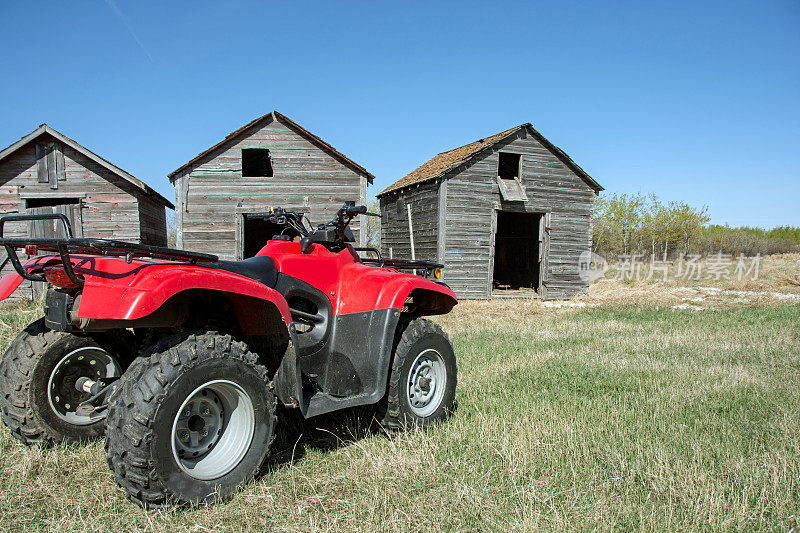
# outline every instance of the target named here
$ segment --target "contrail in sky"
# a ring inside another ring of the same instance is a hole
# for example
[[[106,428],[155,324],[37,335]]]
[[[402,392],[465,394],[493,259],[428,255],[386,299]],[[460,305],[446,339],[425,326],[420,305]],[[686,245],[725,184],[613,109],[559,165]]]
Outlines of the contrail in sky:
[[[154,63],[153,57],[145,47],[133,29],[126,16],[122,12],[116,4],[114,0],[105,0],[108,5],[121,21],[138,45],[147,56],[151,63]]]

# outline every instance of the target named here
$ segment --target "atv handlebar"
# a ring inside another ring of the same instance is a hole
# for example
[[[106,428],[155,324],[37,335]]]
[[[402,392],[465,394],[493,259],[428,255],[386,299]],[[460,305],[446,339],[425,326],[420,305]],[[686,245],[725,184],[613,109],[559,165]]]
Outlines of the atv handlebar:
[[[291,230],[301,237],[301,252],[305,254],[313,243],[319,243],[333,250],[339,250],[348,242],[354,242],[354,237],[348,226],[354,217],[360,215],[375,216],[379,217],[382,215],[369,212],[366,206],[362,205],[356,206],[354,201],[347,201],[336,213],[334,219],[329,222],[318,225],[314,228],[308,228],[303,222],[304,215],[293,211],[288,211],[282,208],[276,208],[267,213],[251,214],[251,215]]]
[[[345,214],[352,217],[360,214],[377,217],[381,217],[381,214],[369,212],[367,206],[363,205],[358,206],[350,205],[346,205],[351,202],[347,202],[342,209],[345,210]]]

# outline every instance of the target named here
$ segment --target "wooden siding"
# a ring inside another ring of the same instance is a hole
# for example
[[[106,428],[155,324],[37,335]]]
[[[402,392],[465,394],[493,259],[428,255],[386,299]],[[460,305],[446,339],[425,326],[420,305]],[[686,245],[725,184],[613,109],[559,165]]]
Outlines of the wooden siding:
[[[381,232],[381,252],[383,256],[398,259],[411,259],[408,217],[408,205],[411,205],[412,226],[414,235],[415,259],[437,261],[439,255],[438,242],[439,203],[438,196],[439,185],[434,181],[410,188],[401,194],[394,193],[381,197],[380,201],[382,217]]]
[[[39,182],[37,168],[36,144],[53,139],[46,135],[20,148],[0,162],[0,214],[26,213],[26,200],[37,198],[58,201],[62,199],[78,199],[81,227],[73,230],[76,236],[116,239],[137,242],[166,243],[166,234],[164,207],[154,202],[139,188],[68,146],[63,146],[65,180],[57,182],[57,189],[51,188],[50,182]],[[17,223],[8,227],[8,235],[25,236],[29,233],[26,225]],[[29,281],[12,295],[17,298],[31,296]],[[13,270],[4,250],[0,254],[3,266],[0,273],[5,274]],[[140,202],[143,198],[141,205],[144,217],[140,218]],[[143,224],[147,228],[146,232],[141,231]],[[147,235],[140,240],[140,235]]]
[[[141,243],[159,246],[167,246],[167,240],[166,215],[164,206],[147,197],[142,197],[139,201],[139,221],[140,227]]]
[[[490,298],[494,213],[497,209],[550,214],[549,254],[544,274],[545,298],[552,299],[568,298],[586,290],[587,286],[578,275],[579,255],[591,247],[591,210],[595,195],[591,187],[535,139],[523,131],[499,143],[479,156],[465,168],[456,169],[447,175],[444,279],[461,298]],[[497,182],[498,153],[502,151],[521,154],[521,180],[528,198],[526,202],[503,202]]]
[[[237,248],[237,218],[244,211],[265,211],[275,206],[304,211],[314,224],[330,221],[346,200],[366,203],[366,179],[283,124],[279,121],[271,121],[265,125],[245,132],[227,141],[211,153],[175,176],[178,241],[179,246],[190,250],[217,254],[226,259],[237,259],[239,252]],[[243,148],[269,148],[273,167],[273,177],[242,177],[241,152]],[[356,218],[351,225],[359,240],[359,222]]]

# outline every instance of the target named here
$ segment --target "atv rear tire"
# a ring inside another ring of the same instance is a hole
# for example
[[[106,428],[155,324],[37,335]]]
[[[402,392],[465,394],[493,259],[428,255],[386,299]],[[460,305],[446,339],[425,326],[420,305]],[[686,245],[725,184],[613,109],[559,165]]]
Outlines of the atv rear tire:
[[[121,379],[110,399],[106,445],[108,463],[118,484],[125,490],[129,499],[147,509],[176,505],[209,503],[230,498],[238,487],[252,479],[263,465],[274,437],[276,399],[266,369],[257,363],[257,356],[249,351],[246,344],[233,340],[231,336],[212,332],[185,332],[162,339],[153,347],[151,356],[137,359]]]
[[[383,414],[381,422],[385,427],[406,429],[414,427],[426,427],[443,422],[455,409],[455,394],[457,378],[457,366],[454,351],[447,335],[440,327],[427,319],[417,318],[407,323],[399,338],[394,353],[387,395],[378,407]]]
[[[105,428],[105,417],[76,417],[75,411],[79,403],[89,398],[90,394],[77,391],[75,385],[76,379],[83,376],[91,378],[120,376],[132,358],[123,332],[93,335],[79,335],[50,330],[44,324],[44,319],[39,319],[31,324],[14,339],[0,362],[0,415],[13,436],[27,445],[50,445],[62,442],[85,442],[103,435]]]

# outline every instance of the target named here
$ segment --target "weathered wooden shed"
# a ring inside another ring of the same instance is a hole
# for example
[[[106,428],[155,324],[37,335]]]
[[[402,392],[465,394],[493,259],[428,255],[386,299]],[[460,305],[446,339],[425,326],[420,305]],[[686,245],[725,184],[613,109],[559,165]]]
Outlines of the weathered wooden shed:
[[[532,294],[531,289],[545,299],[567,298],[586,290],[587,284],[578,273],[581,253],[590,251],[592,234],[591,215],[594,198],[603,188],[562,151],[527,123],[437,155],[378,194],[383,215],[381,235],[382,254],[396,258],[434,259],[444,264],[443,279],[462,298],[489,298],[503,294]]]
[[[69,219],[75,236],[115,239],[154,245],[166,245],[167,237],[165,207],[174,208],[171,202],[166,199],[140,180],[45,124],[0,152],[0,214],[24,214],[63,213]],[[63,237],[61,225],[48,220],[30,223],[10,223],[5,230],[7,236]],[[30,282],[26,282],[15,293],[15,297],[29,297],[34,292]],[[2,275],[13,270],[5,251],[1,249]]]
[[[321,139],[276,110],[243,126],[171,173],[169,177],[175,188],[177,211],[178,246],[189,250],[213,253],[227,259],[240,259],[252,256],[278,231],[274,226],[252,215],[265,212],[274,207],[281,207],[303,213],[315,224],[329,221],[346,200],[366,203],[367,186],[375,179],[372,174]],[[352,223],[358,242],[363,243],[358,221]]]

